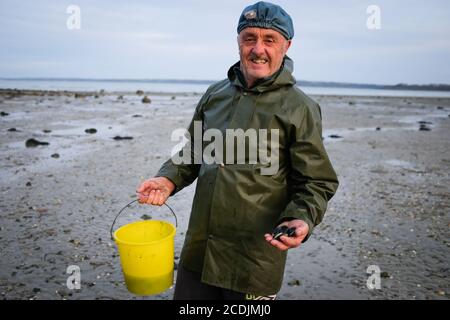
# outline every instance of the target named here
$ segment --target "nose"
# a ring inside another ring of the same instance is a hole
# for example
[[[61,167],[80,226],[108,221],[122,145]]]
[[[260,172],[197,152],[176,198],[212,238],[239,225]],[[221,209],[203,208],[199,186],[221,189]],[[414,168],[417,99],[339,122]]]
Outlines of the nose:
[[[264,55],[265,51],[264,45],[262,40],[260,39],[258,39],[255,44],[253,48],[252,47],[252,51],[255,55],[259,56]]]

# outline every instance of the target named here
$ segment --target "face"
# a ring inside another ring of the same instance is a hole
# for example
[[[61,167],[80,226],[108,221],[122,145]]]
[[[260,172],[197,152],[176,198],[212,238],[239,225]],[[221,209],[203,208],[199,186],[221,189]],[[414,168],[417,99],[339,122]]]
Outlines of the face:
[[[247,84],[250,88],[259,78],[267,77],[278,71],[281,66],[284,57],[291,44],[291,40],[286,40],[282,34],[272,29],[256,28],[245,28],[239,33],[238,38],[241,70],[246,78]]]

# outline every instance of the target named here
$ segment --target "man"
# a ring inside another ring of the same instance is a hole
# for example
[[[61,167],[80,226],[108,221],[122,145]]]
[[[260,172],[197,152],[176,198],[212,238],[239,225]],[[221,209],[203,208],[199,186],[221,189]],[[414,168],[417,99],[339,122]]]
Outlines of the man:
[[[249,164],[249,150],[244,157],[247,162],[224,163],[194,162],[177,164],[171,159],[165,162],[155,177],[143,182],[137,190],[140,203],[162,205],[170,195],[175,194],[198,178],[188,229],[180,259],[174,299],[273,299],[281,287],[288,248],[296,248],[311,235],[314,227],[321,222],[328,202],[337,190],[338,180],[323,146],[321,134],[321,114],[319,105],[297,88],[292,74],[293,62],[286,55],[294,34],[291,17],[280,7],[271,3],[259,2],[244,9],[240,17],[237,29],[240,61],[229,69],[228,78],[210,86],[197,105],[189,130],[190,136],[194,136],[199,122],[201,130],[216,129],[223,133],[233,129],[268,131],[278,134],[278,149],[272,152],[278,163],[278,170],[269,174],[262,174],[269,164],[261,159]],[[283,235],[277,240],[270,233],[278,225],[296,229],[293,236]],[[197,157],[193,139],[179,154],[187,153],[191,160]]]

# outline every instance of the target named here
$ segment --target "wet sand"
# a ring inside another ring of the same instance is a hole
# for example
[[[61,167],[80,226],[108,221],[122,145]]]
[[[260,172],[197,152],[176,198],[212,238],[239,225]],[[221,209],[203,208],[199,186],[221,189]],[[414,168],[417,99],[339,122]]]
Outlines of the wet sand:
[[[173,129],[187,127],[200,94],[147,94],[152,103],[142,103],[143,96],[132,92],[78,94],[67,92],[15,91],[0,90],[0,153],[1,163],[0,206],[0,298],[9,299],[171,299],[174,288],[153,297],[137,297],[126,291],[116,246],[110,239],[109,231],[114,215],[126,204],[135,198],[135,189],[142,180],[155,174],[176,143],[169,140]],[[279,299],[449,299],[450,236],[450,98],[436,98],[325,96],[313,96],[322,106],[325,145],[341,182],[340,188],[330,204],[328,212],[307,243],[289,253],[283,286],[279,294]],[[180,219],[174,247],[177,263],[187,225],[194,189],[194,184],[168,200]],[[144,215],[171,220],[171,215],[163,208],[135,205],[118,221],[119,225],[138,220]],[[69,290],[66,285],[68,265],[78,265],[81,270],[81,290]],[[370,275],[366,272],[369,265],[379,266],[381,273],[381,288],[370,290],[365,283]],[[26,141],[31,138],[49,144],[26,148]],[[125,140],[113,140],[117,136],[134,138]],[[85,129],[96,129],[96,133],[86,133]]]

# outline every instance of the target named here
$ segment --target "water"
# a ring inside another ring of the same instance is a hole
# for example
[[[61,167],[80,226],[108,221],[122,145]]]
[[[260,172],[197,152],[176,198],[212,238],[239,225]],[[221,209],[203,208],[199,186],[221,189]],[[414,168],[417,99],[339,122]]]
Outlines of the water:
[[[148,92],[165,92],[176,93],[180,92],[199,93],[205,92],[209,85],[204,83],[179,83],[127,80],[44,80],[0,79],[0,88],[19,89],[50,90],[89,91],[97,91],[104,90],[109,92],[114,91],[118,91],[133,92],[137,90],[142,90]],[[450,97],[450,92],[438,91],[404,90],[348,88],[316,87],[299,86],[305,93],[313,95],[341,95],[364,96],[385,96],[426,97]]]

